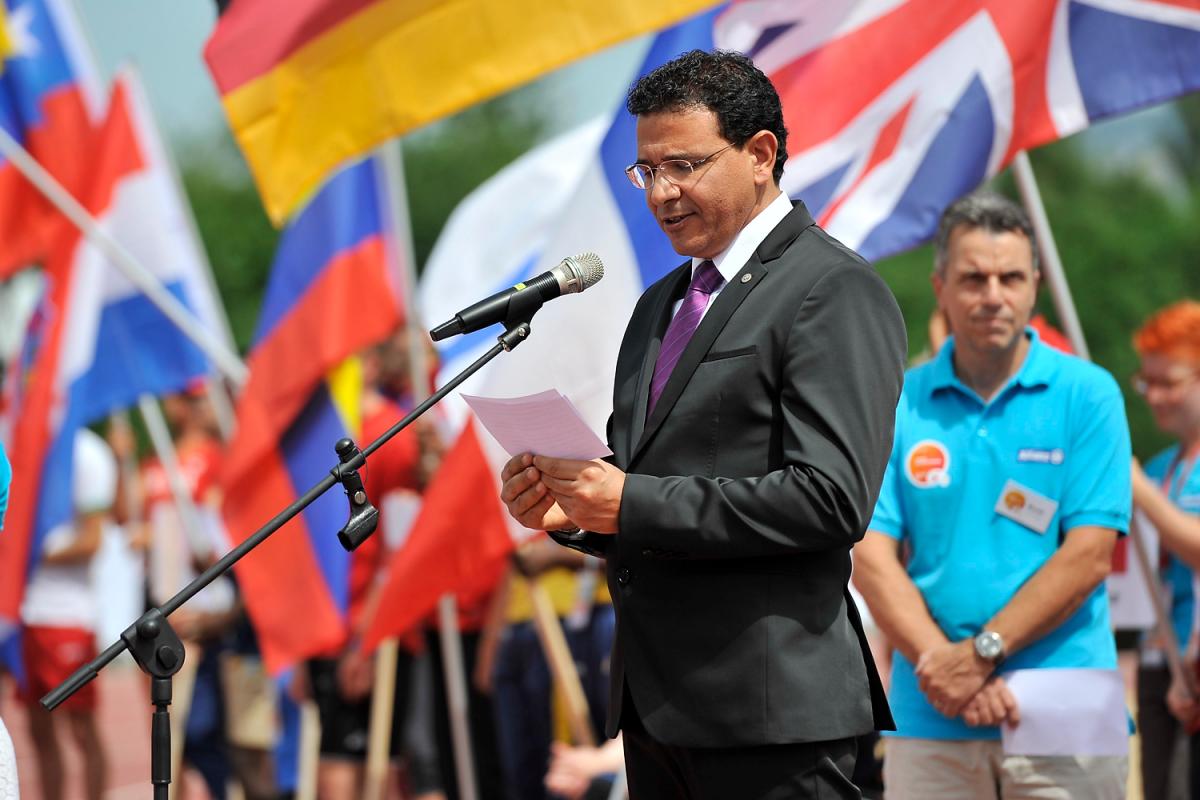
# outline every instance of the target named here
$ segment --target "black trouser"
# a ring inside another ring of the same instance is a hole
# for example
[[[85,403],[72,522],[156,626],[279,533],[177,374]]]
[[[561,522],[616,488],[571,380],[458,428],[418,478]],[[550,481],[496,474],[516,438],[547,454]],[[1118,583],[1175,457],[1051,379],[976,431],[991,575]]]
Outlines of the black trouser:
[[[861,794],[850,778],[854,770],[857,750],[856,738],[808,743],[722,748],[691,748],[663,744],[650,737],[634,713],[623,715],[623,739],[630,800],[811,800],[835,798],[861,798]]]

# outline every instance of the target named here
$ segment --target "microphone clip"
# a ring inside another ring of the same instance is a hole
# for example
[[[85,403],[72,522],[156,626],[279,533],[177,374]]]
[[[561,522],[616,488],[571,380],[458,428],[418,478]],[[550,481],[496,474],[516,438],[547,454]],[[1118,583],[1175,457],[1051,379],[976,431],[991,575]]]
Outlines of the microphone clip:
[[[377,528],[379,512],[368,499],[363,482],[358,472],[358,467],[365,464],[365,458],[357,445],[350,438],[344,438],[335,443],[335,450],[341,463],[330,471],[342,485],[350,504],[350,514],[347,523],[337,534],[338,540],[346,551],[353,551],[367,539]]]
[[[527,292],[514,294],[510,301],[504,321],[505,331],[497,338],[506,351],[511,351],[531,334],[531,321],[533,317],[544,305],[545,301],[538,293]]]

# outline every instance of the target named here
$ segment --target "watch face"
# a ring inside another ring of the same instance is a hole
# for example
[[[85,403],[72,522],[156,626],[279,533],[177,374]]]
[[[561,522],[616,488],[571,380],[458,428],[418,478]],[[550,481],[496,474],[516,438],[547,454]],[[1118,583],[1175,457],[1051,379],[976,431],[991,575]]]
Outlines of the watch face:
[[[999,636],[993,632],[985,632],[978,635],[974,641],[975,648],[978,654],[983,658],[993,660],[1000,656],[1003,650],[1003,646]]]

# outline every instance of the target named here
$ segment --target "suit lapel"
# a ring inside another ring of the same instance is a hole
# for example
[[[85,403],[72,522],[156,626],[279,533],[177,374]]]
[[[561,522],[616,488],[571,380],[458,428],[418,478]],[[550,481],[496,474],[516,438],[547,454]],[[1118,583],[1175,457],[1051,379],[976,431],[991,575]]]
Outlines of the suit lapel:
[[[649,388],[664,335],[671,318],[671,307],[674,300],[682,297],[690,281],[691,273],[691,261],[690,259],[663,281],[662,288],[651,309],[650,324],[652,333],[644,353],[633,406],[629,442],[630,462],[632,459],[633,447],[641,438],[646,422]]]

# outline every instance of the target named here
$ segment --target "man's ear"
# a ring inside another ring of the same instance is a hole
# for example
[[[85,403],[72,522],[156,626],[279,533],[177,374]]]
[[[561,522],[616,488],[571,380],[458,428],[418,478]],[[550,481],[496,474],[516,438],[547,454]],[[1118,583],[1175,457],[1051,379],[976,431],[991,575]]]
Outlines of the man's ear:
[[[743,148],[754,160],[755,183],[775,182],[773,173],[778,147],[778,141],[775,135],[767,130],[761,130],[748,139]]]

